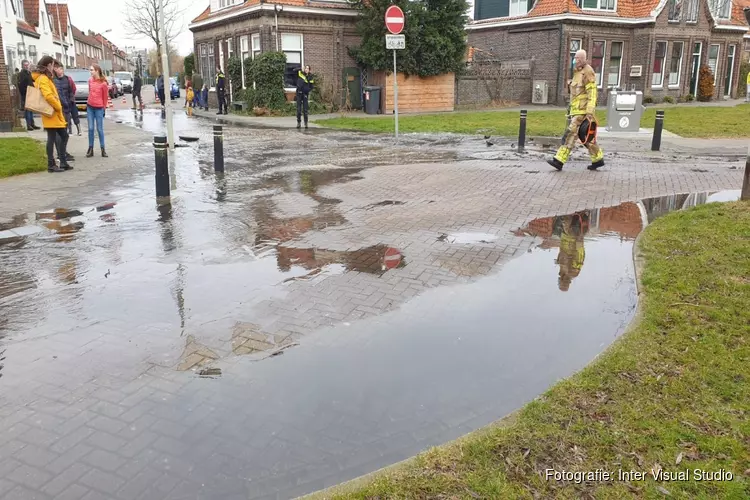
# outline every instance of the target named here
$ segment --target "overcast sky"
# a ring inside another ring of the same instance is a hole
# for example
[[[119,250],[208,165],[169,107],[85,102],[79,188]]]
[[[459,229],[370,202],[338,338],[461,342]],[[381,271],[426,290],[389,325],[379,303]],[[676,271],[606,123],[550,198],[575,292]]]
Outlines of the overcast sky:
[[[127,46],[150,49],[155,47],[152,41],[145,38],[133,38],[129,36],[122,21],[126,16],[126,7],[129,0],[67,0],[73,25],[85,32],[90,29],[96,32],[102,32],[109,29],[113,31],[104,35],[121,49]],[[176,42],[180,55],[188,55],[193,49],[192,34],[187,27],[189,22],[200,14],[209,5],[209,0],[172,0],[182,11],[182,17]],[[48,0],[48,3],[55,3],[56,0]],[[60,0],[60,3],[66,3],[66,0]]]

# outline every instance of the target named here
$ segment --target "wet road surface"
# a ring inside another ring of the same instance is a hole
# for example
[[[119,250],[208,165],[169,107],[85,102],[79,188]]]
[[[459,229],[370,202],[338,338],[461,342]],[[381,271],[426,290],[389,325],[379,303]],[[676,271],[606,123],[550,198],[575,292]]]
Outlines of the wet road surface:
[[[179,117],[175,121],[178,133],[199,135],[199,143],[175,151],[172,207],[156,207],[153,198],[153,175],[145,171],[99,204],[22,214],[0,227],[0,364],[0,422],[5,430],[0,438],[0,497],[16,499],[33,492],[40,498],[289,498],[367,473],[496,420],[582,367],[621,334],[633,315],[636,299],[631,246],[639,231],[658,214],[720,198],[735,198],[738,193],[675,195],[535,218],[513,213],[500,224],[468,223],[488,211],[457,197],[466,213],[457,214],[436,176],[416,174],[415,184],[424,198],[410,197],[408,183],[371,183],[370,166],[472,159],[474,146],[462,147],[459,139],[409,138],[402,147],[388,148],[365,136],[314,132],[290,141],[290,131],[229,128],[226,142],[227,174],[213,174],[208,130]],[[141,122],[130,112],[118,112],[115,119],[157,134],[163,129],[158,113],[146,113]],[[134,149],[133,161],[148,165],[154,154],[142,145]]]

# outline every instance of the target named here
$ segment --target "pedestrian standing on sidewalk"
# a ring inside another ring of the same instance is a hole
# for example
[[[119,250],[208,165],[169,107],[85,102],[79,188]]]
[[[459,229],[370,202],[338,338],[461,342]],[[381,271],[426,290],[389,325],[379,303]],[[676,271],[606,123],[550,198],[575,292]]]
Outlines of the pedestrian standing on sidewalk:
[[[191,84],[190,85],[190,81],[186,86],[186,92],[187,114],[188,116],[192,116],[193,107],[195,95]]]
[[[78,109],[77,105],[75,101],[75,96],[77,92],[77,87],[74,81],[70,76],[66,75],[66,79],[67,78],[72,89],[72,101],[71,114],[74,125],[75,124],[77,132],[77,136],[81,136],[80,125],[80,118]],[[72,134],[72,128],[70,123],[68,123],[68,130],[69,134]]]
[[[67,128],[68,136],[72,131],[71,125],[72,121],[72,109],[76,103],[74,101],[75,91],[71,86],[69,78],[64,73],[64,69],[60,63],[55,60],[54,67],[55,77],[53,81],[55,85],[62,107],[65,120],[67,124]],[[62,150],[62,139],[59,135],[56,139],[56,143],[58,154],[58,158],[63,164]],[[65,161],[74,161],[74,157],[66,152],[65,157]]]
[[[32,75],[29,69],[30,62],[27,60],[23,60],[22,65],[23,69],[19,73],[18,82],[18,86],[21,97],[21,105],[24,110],[24,114],[26,125],[28,130],[37,130],[41,127],[36,126],[34,122],[33,112],[25,109],[25,105],[26,93],[28,86],[33,86],[34,82]]]
[[[102,157],[108,157],[105,148],[105,143],[103,125],[103,121],[109,98],[109,84],[99,65],[94,64],[89,68],[91,76],[89,80],[89,95],[87,103],[87,111],[88,131],[89,147],[85,157],[89,158],[94,156],[93,148],[94,146],[94,133],[95,127],[98,134]]]
[[[187,97],[187,89],[191,87],[192,87],[192,83],[190,79],[186,79],[185,82],[186,96],[185,100],[184,105],[183,107],[187,107],[189,101]]]
[[[309,94],[313,90],[314,80],[310,72],[310,65],[305,66],[304,72],[300,69],[298,73],[296,88],[297,114],[297,128],[301,128],[301,122],[302,114],[304,114],[304,120],[305,130],[308,126]]]
[[[136,72],[134,79],[132,91],[133,106],[132,110],[143,110],[143,105],[141,93],[142,87],[142,80],[140,74]],[[136,100],[138,98],[139,106],[136,105]]]
[[[165,85],[164,76],[160,73],[156,82],[156,91],[162,107],[163,109],[165,106]]]
[[[201,102],[204,107],[204,110],[207,111],[209,110],[208,103],[209,88],[207,84],[204,83],[202,92],[201,93]]]
[[[34,85],[39,91],[45,100],[53,109],[53,116],[42,115],[42,123],[47,135],[47,142],[46,149],[48,165],[48,172],[62,172],[73,168],[66,162],[66,149],[69,137],[66,129],[67,125],[64,115],[63,107],[54,82],[53,70],[55,61],[51,56],[44,56],[39,61],[35,70],[32,74]],[[60,138],[60,166],[56,164],[54,157],[55,142],[58,137]]]
[[[227,108],[226,97],[225,88],[226,90],[226,80],[225,76],[220,67],[217,66],[216,82],[216,86],[219,110],[218,110],[217,114],[228,114]]]

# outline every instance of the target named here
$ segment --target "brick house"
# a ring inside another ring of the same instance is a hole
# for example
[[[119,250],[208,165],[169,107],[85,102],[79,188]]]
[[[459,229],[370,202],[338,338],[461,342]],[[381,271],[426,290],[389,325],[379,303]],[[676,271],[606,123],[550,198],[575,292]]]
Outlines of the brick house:
[[[204,82],[214,84],[217,64],[226,72],[228,58],[239,55],[241,61],[267,51],[283,51],[287,57],[287,68],[285,76],[285,87],[291,91],[295,85],[297,71],[301,66],[309,65],[325,86],[337,90],[345,86],[344,80],[346,72],[356,69],[356,63],[348,54],[347,47],[359,45],[360,41],[355,29],[358,13],[351,8],[346,0],[276,0],[268,2],[261,0],[210,0],[209,6],[189,24],[189,29],[193,32],[196,71],[202,75]]]
[[[10,66],[6,65],[5,56],[5,51],[0,51],[0,132],[7,132],[12,130],[15,119],[14,114],[14,103],[11,91],[10,76],[8,73]],[[0,25],[0,47],[3,47],[3,33],[4,27]]]
[[[469,45],[494,56],[499,63],[530,59],[533,63],[533,80],[546,82],[548,90],[548,103],[564,105],[567,80],[571,79],[573,54],[580,48],[585,49],[598,77],[600,104],[606,102],[608,89],[613,87],[636,88],[660,101],[666,94],[676,98],[697,93],[697,75],[700,66],[707,64],[715,74],[715,98],[736,97],[743,40],[748,30],[748,22],[738,1],[747,0],[476,0],[474,4],[474,20],[467,25]]]
[[[102,47],[100,42],[92,36],[90,36],[74,26],[72,27],[77,64],[79,68],[88,68],[93,64],[98,64],[102,57]]]

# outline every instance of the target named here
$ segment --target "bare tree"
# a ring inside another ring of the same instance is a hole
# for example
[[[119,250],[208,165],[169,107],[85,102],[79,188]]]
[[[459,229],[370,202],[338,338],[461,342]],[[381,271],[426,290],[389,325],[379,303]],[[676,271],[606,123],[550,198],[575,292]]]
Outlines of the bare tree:
[[[158,68],[161,68],[161,58],[162,46],[159,31],[159,0],[129,0],[126,4],[126,11],[125,26],[130,36],[137,37],[146,37],[153,41],[156,46],[158,55]],[[163,0],[166,40],[168,49],[174,46],[173,42],[178,35],[182,12],[177,6],[177,0]]]

